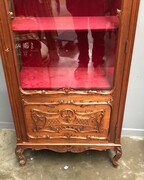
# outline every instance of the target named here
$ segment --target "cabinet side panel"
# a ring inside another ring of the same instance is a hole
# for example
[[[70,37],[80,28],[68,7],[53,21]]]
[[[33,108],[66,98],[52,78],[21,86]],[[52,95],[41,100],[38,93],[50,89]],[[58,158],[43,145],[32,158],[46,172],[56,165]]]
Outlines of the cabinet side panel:
[[[12,110],[15,127],[17,136],[17,141],[19,142],[26,141],[25,130],[25,126],[23,116],[22,108],[19,91],[19,87],[16,70],[15,65],[15,61],[14,48],[12,38],[12,34],[10,28],[10,20],[8,8],[6,1],[0,1],[0,5],[1,9],[0,14],[0,38],[1,36],[0,43],[0,48],[2,59],[3,67],[5,75],[8,92],[11,106]]]
[[[127,44],[130,25],[131,12],[133,0],[123,0],[122,2],[120,14],[119,18],[120,20],[120,26],[118,43],[117,56],[117,61],[115,73],[114,87],[113,100],[114,98],[113,104],[111,120],[110,129],[110,142],[114,142],[115,140],[117,131],[119,131],[121,130],[117,128],[118,119],[119,107],[121,94],[121,90],[122,86],[124,69],[125,65],[126,51],[126,44]]]
[[[128,44],[126,57],[125,61],[125,65],[123,79],[122,87],[121,92],[120,107],[119,105],[118,122],[117,127],[119,130],[116,134],[116,139],[115,143],[119,142],[120,140],[121,130],[122,126],[122,122],[124,111],[126,97],[128,84],[130,68],[131,64],[132,54],[134,42],[135,34],[136,29],[137,21],[139,6],[140,1],[138,0],[133,0],[131,15],[130,24],[129,30],[130,28],[128,39]]]

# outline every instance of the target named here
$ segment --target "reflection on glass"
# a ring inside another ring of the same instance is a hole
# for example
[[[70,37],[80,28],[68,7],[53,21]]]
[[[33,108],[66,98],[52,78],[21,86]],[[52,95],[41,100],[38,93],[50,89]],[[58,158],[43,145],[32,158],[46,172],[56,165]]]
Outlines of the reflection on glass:
[[[116,51],[119,25],[119,21],[116,15],[116,10],[120,8],[121,0],[64,0],[35,0],[31,1],[27,0],[13,0],[13,4],[12,4],[15,16],[12,25],[16,45],[16,49],[20,74],[20,81],[23,89],[50,89],[67,87],[84,89],[88,88],[97,89],[111,89],[113,85],[114,69],[116,61]]]

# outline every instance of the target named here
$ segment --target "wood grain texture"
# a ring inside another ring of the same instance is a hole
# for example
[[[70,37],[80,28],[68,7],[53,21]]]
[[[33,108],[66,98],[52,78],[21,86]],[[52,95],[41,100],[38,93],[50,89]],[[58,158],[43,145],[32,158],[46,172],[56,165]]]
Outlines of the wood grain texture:
[[[111,107],[108,105],[86,105],[81,104],[79,105],[61,104],[53,106],[47,105],[45,103],[45,107],[44,105],[37,106],[39,105],[29,105],[25,106],[25,116],[27,127],[28,136],[30,140],[30,141],[34,139],[47,139],[48,142],[51,139],[67,139],[72,140],[70,139],[75,139],[79,140],[80,139],[84,140],[99,139],[107,139],[108,135],[110,115],[111,113]]]
[[[9,11],[7,0],[0,1],[0,7],[2,7],[0,13],[0,48],[5,76],[11,105],[16,132],[17,140],[16,154],[20,161],[20,165],[24,165],[26,163],[26,159],[23,153],[25,149],[29,148],[37,150],[44,149],[48,149],[60,152],[82,152],[90,149],[101,150],[105,150],[109,149],[114,150],[116,154],[112,161],[115,166],[122,154],[120,142],[120,138],[124,108],[131,60],[137,17],[138,12],[139,0],[122,0],[121,10],[119,14],[119,18],[120,24],[118,44],[116,58],[115,76],[113,89],[109,90],[95,90],[91,89],[85,90],[78,90],[70,88],[64,88],[53,90],[29,90],[25,91],[20,88],[18,67],[12,30],[11,27],[11,21],[12,15]]]
[[[16,58],[14,44],[12,33],[10,27],[10,19],[7,1],[0,1],[0,5],[1,9],[0,14],[0,50],[2,58],[3,67],[6,81],[9,97],[10,102],[12,110],[13,118],[17,136],[17,140],[18,142],[22,142],[27,140],[26,135],[23,113],[21,101],[19,91],[19,85],[18,81],[17,72],[15,64]]]
[[[127,48],[126,52],[125,63],[123,77],[121,92],[120,99],[120,103],[117,122],[117,129],[119,129],[120,130],[116,132],[116,135],[115,142],[118,143],[120,142],[120,139],[122,127],[123,118],[125,105],[127,91],[128,85],[128,83],[130,71],[132,56],[133,48],[134,44],[135,34],[137,22],[138,12],[139,8],[140,0],[133,0],[131,13],[129,29],[128,40]]]

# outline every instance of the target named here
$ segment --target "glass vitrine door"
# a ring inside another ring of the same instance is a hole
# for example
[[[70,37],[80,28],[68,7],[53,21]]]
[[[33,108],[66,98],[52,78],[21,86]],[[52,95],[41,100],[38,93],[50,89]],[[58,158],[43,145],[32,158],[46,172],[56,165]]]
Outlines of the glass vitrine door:
[[[11,3],[12,10],[14,13],[14,18],[12,21],[12,28],[14,36],[17,59],[17,63],[19,71],[19,78],[21,87],[25,90],[38,89],[51,89],[64,88],[87,89],[112,89],[114,81],[114,75],[116,63],[116,56],[118,40],[119,24],[119,20],[117,16],[117,9],[120,9],[121,5],[121,0],[44,0],[13,0]]]

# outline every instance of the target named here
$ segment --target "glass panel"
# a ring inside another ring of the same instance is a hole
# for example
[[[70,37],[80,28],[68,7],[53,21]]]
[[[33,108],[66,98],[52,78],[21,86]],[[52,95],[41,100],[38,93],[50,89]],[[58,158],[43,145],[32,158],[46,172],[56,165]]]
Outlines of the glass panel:
[[[120,9],[121,0],[45,0],[13,0],[12,5],[15,17],[12,22],[12,29],[14,33],[15,45],[18,59],[19,75],[22,89],[51,89],[67,87],[79,89],[85,89],[89,88],[94,89],[111,89],[113,85],[114,73],[114,69],[116,62],[116,56],[119,22],[117,15],[117,9]]]

